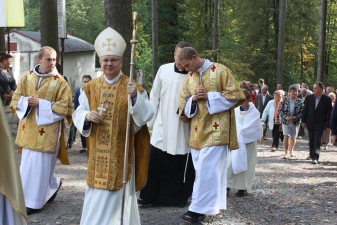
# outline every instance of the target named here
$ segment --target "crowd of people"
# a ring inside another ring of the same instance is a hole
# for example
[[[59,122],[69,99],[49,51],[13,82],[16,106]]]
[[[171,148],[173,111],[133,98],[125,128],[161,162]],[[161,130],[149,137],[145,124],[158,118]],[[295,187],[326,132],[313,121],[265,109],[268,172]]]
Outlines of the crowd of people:
[[[180,217],[185,220],[195,222],[207,215],[215,215],[226,208],[226,199],[232,189],[237,190],[236,196],[243,197],[252,186],[257,156],[257,141],[265,138],[267,130],[271,130],[273,139],[271,151],[279,151],[279,141],[284,143],[284,159],[296,159],[296,139],[304,136],[306,127],[309,138],[308,158],[315,164],[319,163],[320,147],[337,140],[337,110],[333,107],[336,97],[331,87],[324,88],[322,82],[315,82],[312,92],[305,84],[292,84],[285,91],[282,84],[278,84],[275,92],[271,95],[262,78],[255,85],[247,81],[237,82],[231,70],[225,66],[200,57],[197,51],[188,42],[178,42],[174,52],[174,62],[163,65],[159,68],[149,96],[142,85],[129,79],[121,70],[126,43],[121,35],[112,28],[106,28],[96,37],[95,48],[104,75],[93,79],[88,74],[82,77],[82,86],[76,90],[73,104],[72,93],[66,81],[56,68],[56,51],[47,45],[38,51],[36,67],[24,74],[17,85],[10,68],[12,55],[0,54],[0,94],[4,105],[0,111],[0,120],[4,117],[3,110],[5,106],[11,109],[19,119],[16,143],[22,156],[19,170],[12,154],[6,156],[14,171],[8,185],[0,184],[0,206],[5,209],[0,211],[0,224],[27,224],[27,215],[40,212],[46,203],[54,201],[63,181],[55,175],[56,160],[69,165],[65,141],[65,120],[81,133],[82,153],[87,153],[88,160],[86,181],[87,185],[80,224],[141,224],[138,205],[185,206],[191,198],[188,211]],[[105,44],[111,38],[116,44],[112,47]],[[12,145],[0,151],[12,151]],[[3,169],[0,177],[8,173]],[[136,191],[140,191],[139,199],[136,196]],[[13,188],[16,194],[14,199]]]
[[[319,157],[321,147],[327,148],[328,143],[334,144],[335,140],[334,133],[330,131],[330,126],[334,128],[335,124],[332,112],[334,108],[336,97],[336,92],[334,92],[332,87],[324,87],[323,83],[319,82],[315,82],[312,92],[305,83],[299,84],[293,84],[288,87],[288,92],[283,89],[283,84],[278,84],[273,96],[269,94],[268,87],[261,77],[258,88],[249,82],[241,81],[241,88],[247,88],[256,93],[255,107],[260,111],[263,128],[264,126],[263,138],[268,128],[272,131],[272,136],[273,140],[271,148],[273,152],[277,151],[280,140],[284,145],[284,159],[297,159],[294,150],[297,138],[302,139],[305,134],[305,127],[308,131],[309,149],[307,160],[312,160],[312,164],[320,164]],[[252,90],[250,87],[254,87]]]

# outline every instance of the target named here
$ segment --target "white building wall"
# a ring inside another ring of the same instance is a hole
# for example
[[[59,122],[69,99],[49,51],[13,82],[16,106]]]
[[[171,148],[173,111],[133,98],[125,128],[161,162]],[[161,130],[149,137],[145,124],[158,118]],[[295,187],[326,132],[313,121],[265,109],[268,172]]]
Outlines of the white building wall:
[[[96,77],[95,66],[95,51],[89,52],[64,53],[64,74],[67,78],[70,86],[73,93],[74,94],[77,88],[81,86],[81,79],[83,75],[91,75],[93,79]],[[18,83],[23,75],[28,71],[34,68],[37,63],[36,59],[38,50],[41,48],[40,43],[32,40],[16,33],[10,33],[10,42],[17,42],[17,50],[19,51],[9,53],[13,56],[13,61],[12,65],[14,78],[15,78],[17,83]],[[7,41],[7,35],[6,38]]]
[[[83,74],[84,75],[91,75],[93,79],[94,78],[96,77],[95,72],[95,52],[93,51],[91,52],[90,52],[68,53],[64,54],[64,75],[67,77],[68,81],[73,93],[75,92],[78,87],[81,87],[81,82]]]

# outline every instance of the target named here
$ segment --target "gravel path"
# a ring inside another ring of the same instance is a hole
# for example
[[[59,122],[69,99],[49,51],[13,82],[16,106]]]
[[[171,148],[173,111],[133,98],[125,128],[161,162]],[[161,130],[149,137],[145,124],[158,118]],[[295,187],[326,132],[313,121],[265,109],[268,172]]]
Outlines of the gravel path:
[[[235,190],[231,190],[230,195],[227,199],[227,210],[215,216],[207,217],[195,225],[218,225],[269,224],[337,224],[337,199],[336,195],[337,185],[336,181],[337,171],[337,158],[336,153],[337,147],[329,145],[328,150],[321,150],[321,164],[315,165],[305,159],[308,154],[308,140],[298,139],[294,150],[298,160],[283,160],[283,145],[279,146],[280,151],[270,152],[271,140],[269,130],[267,134],[268,139],[258,148],[258,157],[254,182],[252,189],[247,196],[240,198],[235,196]],[[86,167],[86,153],[79,154],[80,146],[80,140],[79,135],[72,149],[68,150],[71,166],[66,166],[57,162],[56,175],[62,179],[63,184],[55,200],[51,203],[47,203],[41,211],[28,217],[31,224],[44,225],[52,225],[56,224],[71,225],[79,225],[86,185],[85,181]],[[182,220],[180,216],[187,211],[188,206],[182,208],[176,207],[140,207],[140,214],[143,225],[186,225],[191,224]]]

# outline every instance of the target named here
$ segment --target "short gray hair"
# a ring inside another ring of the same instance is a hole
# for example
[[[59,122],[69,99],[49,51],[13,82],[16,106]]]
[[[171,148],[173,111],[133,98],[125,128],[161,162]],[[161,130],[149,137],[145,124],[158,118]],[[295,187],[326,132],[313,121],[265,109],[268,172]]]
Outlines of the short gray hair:
[[[261,88],[261,89],[266,88],[268,91],[268,86],[267,85],[263,85]]]
[[[298,84],[292,84],[294,85],[290,85],[288,90],[289,92],[293,90],[298,91],[299,89]]]

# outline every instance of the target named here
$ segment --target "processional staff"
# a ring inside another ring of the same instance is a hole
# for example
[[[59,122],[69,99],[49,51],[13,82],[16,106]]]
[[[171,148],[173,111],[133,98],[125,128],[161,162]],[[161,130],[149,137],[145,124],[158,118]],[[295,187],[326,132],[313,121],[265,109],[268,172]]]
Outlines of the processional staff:
[[[121,221],[121,225],[125,224],[124,223],[123,219],[125,203],[125,196],[127,179],[128,167],[128,159],[129,145],[130,125],[130,107],[131,97],[129,93],[128,95],[128,102],[127,123],[126,131],[125,152],[124,159],[123,180],[123,196],[122,200]],[[136,40],[137,22],[137,12],[133,12],[133,31],[132,40],[130,41],[131,45],[131,50],[130,71],[130,75],[129,82],[132,82],[132,80],[134,72],[135,64],[134,62],[136,45],[139,42]]]

